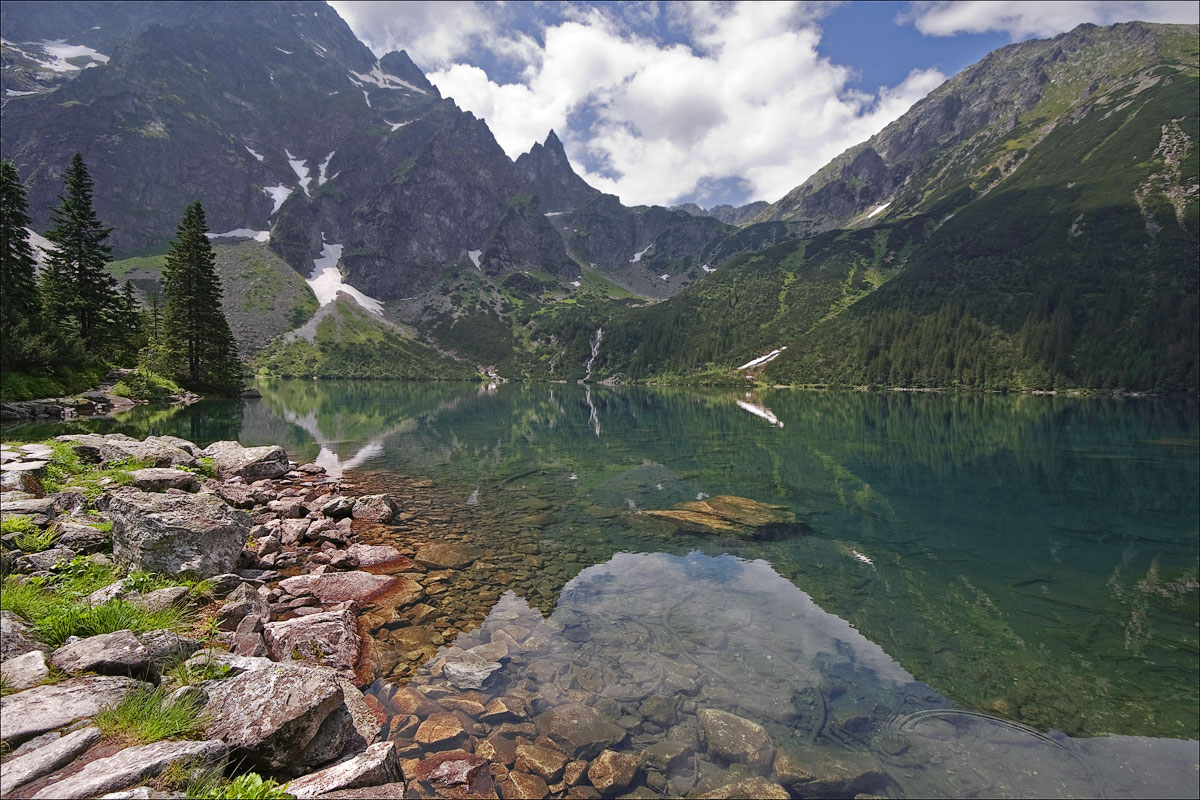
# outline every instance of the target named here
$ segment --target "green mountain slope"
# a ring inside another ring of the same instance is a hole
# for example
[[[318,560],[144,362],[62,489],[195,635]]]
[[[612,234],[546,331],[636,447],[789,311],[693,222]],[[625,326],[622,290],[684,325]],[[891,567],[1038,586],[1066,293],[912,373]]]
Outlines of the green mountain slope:
[[[631,379],[740,380],[747,374],[783,383],[1019,389],[1081,388],[1195,392],[1197,385],[1197,296],[1198,224],[1197,27],[1132,24],[1103,29],[1086,26],[1053,40],[1012,45],[960,74],[947,87],[975,86],[993,101],[1009,89],[986,82],[1008,75],[1022,81],[1035,66],[1046,77],[1037,99],[1001,125],[980,98],[962,95],[963,109],[978,108],[981,127],[959,132],[931,150],[924,167],[910,172],[868,228],[862,210],[888,201],[889,195],[863,196],[845,208],[807,206],[808,230],[844,226],[729,260],[715,273],[664,304],[612,313],[596,323],[605,327],[604,342],[592,374],[601,378],[620,373]],[[898,145],[900,133],[927,131],[945,122],[944,86],[871,141]],[[789,349],[761,367],[738,373],[736,366],[784,345]],[[823,186],[851,185],[844,175]],[[838,161],[813,180],[829,178]],[[760,224],[737,234],[752,237]]]

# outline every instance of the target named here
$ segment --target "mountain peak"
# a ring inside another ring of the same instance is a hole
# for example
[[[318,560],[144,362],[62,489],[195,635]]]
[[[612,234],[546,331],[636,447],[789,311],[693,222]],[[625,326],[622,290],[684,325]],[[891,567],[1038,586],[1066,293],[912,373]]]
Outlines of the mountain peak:
[[[516,166],[526,179],[546,210],[561,211],[573,209],[600,193],[588,184],[573,170],[562,144],[554,130],[550,130],[544,142],[534,144],[531,149],[516,160]]]

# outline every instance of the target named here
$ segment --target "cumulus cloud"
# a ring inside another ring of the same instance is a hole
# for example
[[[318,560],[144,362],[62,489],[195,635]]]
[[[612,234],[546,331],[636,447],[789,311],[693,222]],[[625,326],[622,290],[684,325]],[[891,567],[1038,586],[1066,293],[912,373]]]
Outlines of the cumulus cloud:
[[[1106,25],[1136,20],[1152,22],[1195,23],[1200,19],[1200,3],[1171,0],[1164,2],[1125,2],[1117,0],[1069,0],[1030,2],[1023,0],[957,0],[955,1],[915,2],[899,17],[901,22],[912,21],[923,34],[934,36],[950,36],[962,33],[998,32],[1007,34],[1015,41],[1033,36],[1048,37],[1067,31],[1083,23]]]
[[[785,3],[687,4],[670,9],[672,25],[687,29],[689,44],[659,42],[628,23],[629,10],[620,18],[595,7],[576,7],[568,19],[544,27],[543,43],[516,83],[498,83],[478,67],[458,62],[431,72],[430,79],[461,106],[486,120],[507,153],[514,158],[555,128],[563,138],[574,165],[589,183],[632,204],[678,202],[686,198],[705,202],[706,187],[728,186],[733,179],[748,189],[748,199],[777,199],[841,151],[877,132],[946,78],[936,69],[915,71],[897,87],[883,87],[874,95],[848,90],[851,70],[820,57],[817,21],[827,6]]]

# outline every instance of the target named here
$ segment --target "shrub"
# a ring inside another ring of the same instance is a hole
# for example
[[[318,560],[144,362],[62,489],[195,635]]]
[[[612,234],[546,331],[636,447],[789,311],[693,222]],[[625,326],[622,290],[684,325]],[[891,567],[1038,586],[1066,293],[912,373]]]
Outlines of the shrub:
[[[23,551],[29,553],[41,552],[51,548],[61,535],[57,531],[50,529],[40,529],[35,526],[33,530],[29,530],[18,533],[14,540],[18,548]]]
[[[177,383],[142,366],[137,371],[118,382],[113,388],[112,393],[116,395],[138,400],[157,401],[165,400],[168,396],[181,394],[183,390]]]

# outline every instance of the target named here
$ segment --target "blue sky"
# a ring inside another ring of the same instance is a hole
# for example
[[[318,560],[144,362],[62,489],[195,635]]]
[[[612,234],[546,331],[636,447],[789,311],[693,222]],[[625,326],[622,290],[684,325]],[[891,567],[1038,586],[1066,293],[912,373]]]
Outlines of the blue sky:
[[[701,206],[778,199],[842,151],[870,137],[951,76],[995,48],[1016,41],[1057,35],[1085,22],[1105,25],[1123,21],[1198,22],[1200,2],[941,0],[930,2],[369,2],[335,0],[331,4],[377,55],[404,48],[445,95],[486,121],[504,150],[514,158],[555,129],[577,171],[591,184],[631,204],[698,202]]]

